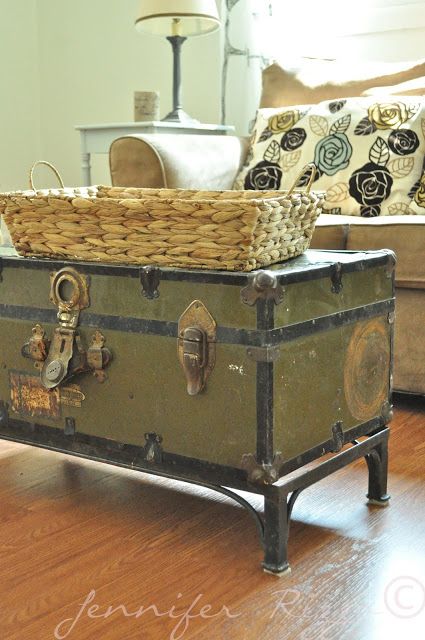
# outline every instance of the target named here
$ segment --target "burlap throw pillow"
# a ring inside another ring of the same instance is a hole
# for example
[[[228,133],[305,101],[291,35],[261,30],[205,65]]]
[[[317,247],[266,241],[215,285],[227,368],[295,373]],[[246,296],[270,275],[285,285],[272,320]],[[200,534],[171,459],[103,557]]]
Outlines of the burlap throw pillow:
[[[291,65],[274,63],[263,70],[262,77],[262,91],[260,107],[282,107],[299,104],[316,104],[322,101],[355,96],[376,95],[425,95],[425,60],[414,63],[365,63],[311,59],[303,59]]]
[[[317,105],[303,105],[285,109],[259,109],[247,161],[236,180],[235,188],[256,189],[282,189],[289,188],[305,165],[313,161],[318,168],[313,188],[326,191],[326,200],[323,210],[329,213],[369,217],[385,215],[425,213],[425,178],[423,174],[425,150],[425,102],[417,98],[405,97],[398,99],[392,96],[378,102],[373,98],[353,98],[322,102]],[[307,170],[300,179],[299,186],[307,185],[309,174]]]

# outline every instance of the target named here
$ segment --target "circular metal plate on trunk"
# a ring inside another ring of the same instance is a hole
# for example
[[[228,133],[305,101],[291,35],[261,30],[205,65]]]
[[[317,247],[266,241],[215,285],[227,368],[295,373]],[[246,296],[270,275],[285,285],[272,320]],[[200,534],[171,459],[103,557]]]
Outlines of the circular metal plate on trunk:
[[[387,323],[384,318],[375,318],[357,324],[350,339],[346,355],[344,370],[344,389],[346,401],[351,414],[359,420],[366,421],[380,415],[383,403],[388,399],[389,385],[390,351],[390,335]]]

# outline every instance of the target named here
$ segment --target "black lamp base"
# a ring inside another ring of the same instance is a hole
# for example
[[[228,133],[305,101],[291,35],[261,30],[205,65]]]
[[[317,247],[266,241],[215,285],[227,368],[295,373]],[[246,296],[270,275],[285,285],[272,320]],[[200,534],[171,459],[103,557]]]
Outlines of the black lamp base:
[[[190,116],[182,109],[181,92],[181,48],[187,37],[177,36],[168,36],[167,39],[171,44],[173,53],[173,109],[169,114],[162,119],[162,122],[170,122],[191,125],[200,124],[198,120],[194,119]]]
[[[188,115],[182,108],[176,108],[169,113],[160,121],[165,122],[170,122],[184,124],[189,125],[193,125],[200,124],[200,121],[197,120]]]

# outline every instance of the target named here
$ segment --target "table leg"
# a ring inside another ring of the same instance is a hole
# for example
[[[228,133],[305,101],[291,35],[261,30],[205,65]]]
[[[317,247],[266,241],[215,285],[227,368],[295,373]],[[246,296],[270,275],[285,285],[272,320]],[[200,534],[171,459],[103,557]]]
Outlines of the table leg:
[[[83,152],[81,156],[82,160],[81,166],[82,174],[82,178],[83,186],[91,186],[91,170],[90,157],[90,153]]]

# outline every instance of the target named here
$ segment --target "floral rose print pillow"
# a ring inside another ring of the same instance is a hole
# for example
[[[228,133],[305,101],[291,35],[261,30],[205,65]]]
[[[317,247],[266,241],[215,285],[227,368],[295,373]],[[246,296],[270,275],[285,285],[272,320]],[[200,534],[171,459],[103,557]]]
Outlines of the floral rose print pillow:
[[[268,190],[289,188],[305,165],[314,161],[317,168],[314,186],[317,190],[326,190],[327,194],[324,211],[337,214],[360,215],[366,217],[384,215],[425,213],[425,102],[419,97],[392,97],[378,103],[375,98],[351,98],[344,100],[322,102],[317,105],[306,105],[283,109],[262,109],[258,112],[247,160],[235,183],[235,188]],[[298,187],[307,185],[310,176],[308,171],[299,178]]]

